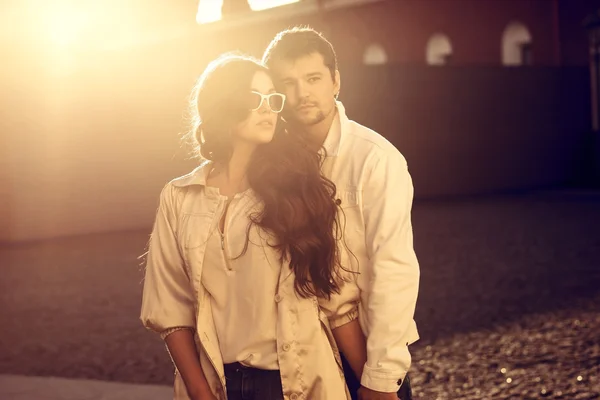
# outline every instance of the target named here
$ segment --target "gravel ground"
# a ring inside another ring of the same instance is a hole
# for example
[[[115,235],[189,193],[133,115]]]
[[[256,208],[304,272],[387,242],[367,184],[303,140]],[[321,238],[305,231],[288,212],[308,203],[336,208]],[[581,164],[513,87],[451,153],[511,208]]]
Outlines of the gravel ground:
[[[563,399],[600,399],[600,312],[600,295],[590,301],[578,303],[576,308],[528,316],[512,323],[474,332],[453,335],[427,345],[420,344],[415,346],[412,379],[415,397],[421,399],[535,399],[540,398]]]
[[[600,193],[549,192],[416,203],[413,214],[415,243],[421,265],[421,288],[416,317],[422,339],[412,347],[413,365],[411,373],[416,399],[532,399],[537,398],[600,399]],[[172,369],[161,341],[142,327],[138,319],[142,275],[138,259],[148,238],[147,232],[126,232],[72,238],[0,247],[0,307],[0,373],[86,378],[139,383],[172,383]]]

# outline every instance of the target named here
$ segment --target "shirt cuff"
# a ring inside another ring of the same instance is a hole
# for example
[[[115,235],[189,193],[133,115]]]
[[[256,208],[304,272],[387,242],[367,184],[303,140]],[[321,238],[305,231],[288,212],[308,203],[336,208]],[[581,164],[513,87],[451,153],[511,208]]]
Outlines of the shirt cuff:
[[[165,340],[167,336],[174,332],[181,330],[187,329],[193,331],[194,331],[194,329],[190,327],[183,326],[180,326],[171,328],[165,330],[160,333],[160,336],[162,340]]]
[[[331,330],[333,330],[348,323],[349,323],[358,318],[358,312],[359,314],[358,307],[344,314],[329,319],[330,326]]]
[[[365,364],[361,380],[361,385],[372,390],[387,393],[394,393],[398,391],[408,371],[399,370],[395,371],[384,370],[378,369],[374,369]]]

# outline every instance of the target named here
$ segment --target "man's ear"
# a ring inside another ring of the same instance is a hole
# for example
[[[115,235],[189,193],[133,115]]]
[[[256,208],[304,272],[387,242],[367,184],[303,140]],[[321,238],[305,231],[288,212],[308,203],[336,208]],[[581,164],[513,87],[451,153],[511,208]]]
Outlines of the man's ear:
[[[334,76],[334,96],[337,98],[340,92],[341,84],[341,80],[339,70],[336,69]]]

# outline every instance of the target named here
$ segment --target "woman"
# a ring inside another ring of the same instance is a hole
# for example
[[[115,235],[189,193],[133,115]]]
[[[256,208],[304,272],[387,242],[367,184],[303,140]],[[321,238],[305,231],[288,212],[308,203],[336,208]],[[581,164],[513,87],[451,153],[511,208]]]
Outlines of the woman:
[[[335,186],[320,175],[320,158],[302,143],[299,135],[286,134],[277,115],[283,108],[285,96],[276,92],[266,68],[249,57],[227,55],[212,62],[200,78],[191,98],[197,127],[194,135],[203,163],[191,173],[172,181],[163,189],[149,248],[142,304],[141,319],[146,327],[162,335],[176,367],[175,399],[264,400],[295,399],[349,399],[338,351],[331,329],[354,333],[341,336],[358,340],[357,302],[340,302],[340,292],[350,290],[357,295],[344,297],[358,299],[357,288],[340,265],[337,244]],[[356,373],[360,374],[364,357],[361,349],[353,358]]]

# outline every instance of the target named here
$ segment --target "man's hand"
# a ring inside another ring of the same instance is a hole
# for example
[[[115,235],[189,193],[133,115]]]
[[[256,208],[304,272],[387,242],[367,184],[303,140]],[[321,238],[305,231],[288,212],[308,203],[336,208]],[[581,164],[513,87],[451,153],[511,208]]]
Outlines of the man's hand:
[[[390,393],[375,391],[365,387],[361,386],[358,391],[358,400],[399,400],[395,391]]]

